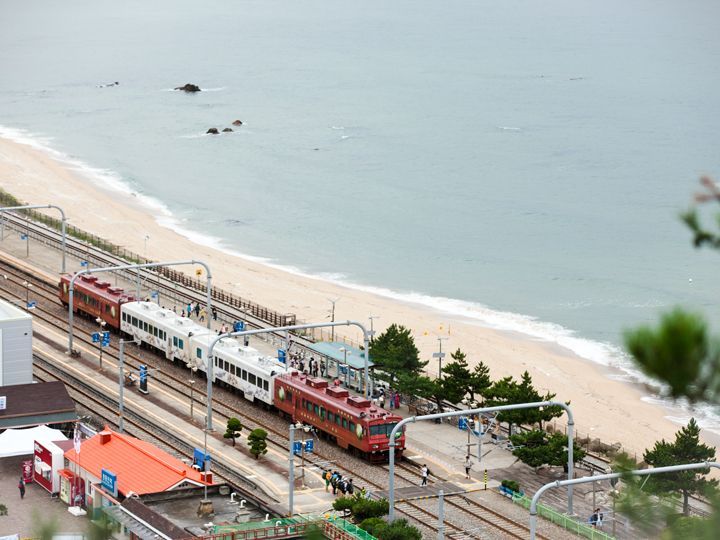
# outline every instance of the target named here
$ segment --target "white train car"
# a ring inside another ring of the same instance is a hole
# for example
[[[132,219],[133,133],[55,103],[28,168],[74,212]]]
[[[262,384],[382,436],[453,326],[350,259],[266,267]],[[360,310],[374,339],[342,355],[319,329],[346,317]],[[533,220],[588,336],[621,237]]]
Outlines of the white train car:
[[[274,387],[274,379],[277,375],[287,373],[289,369],[275,358],[264,357],[254,348],[243,345],[234,338],[224,338],[217,343],[213,350],[213,373],[215,378],[225,384],[240,391],[248,401],[259,401],[267,405],[273,405]],[[217,337],[214,333],[191,337],[191,343],[194,356],[194,362],[202,371],[207,371],[207,363],[208,351],[212,341]]]
[[[208,335],[211,331],[188,318],[178,317],[173,311],[164,309],[152,302],[129,302],[121,305],[121,330],[127,334],[163,352],[168,360],[176,359],[186,364],[192,363],[194,358],[191,350],[190,337],[199,334]]]

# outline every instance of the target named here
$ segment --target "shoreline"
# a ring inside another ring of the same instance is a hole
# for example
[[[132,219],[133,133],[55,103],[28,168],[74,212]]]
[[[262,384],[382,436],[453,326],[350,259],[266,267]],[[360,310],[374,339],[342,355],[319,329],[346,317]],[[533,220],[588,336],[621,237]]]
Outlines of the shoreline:
[[[147,257],[157,260],[171,260],[188,256],[209,262],[217,285],[275,310],[296,313],[299,318],[310,321],[327,319],[327,298],[339,298],[336,320],[350,319],[365,321],[370,314],[381,317],[374,325],[379,333],[391,323],[401,324],[411,329],[422,359],[428,359],[436,349],[438,333],[450,339],[443,345],[451,352],[460,347],[467,355],[470,368],[481,359],[489,366],[493,380],[509,375],[517,377],[527,368],[539,392],[556,392],[558,400],[571,401],[578,435],[589,435],[608,443],[621,442],[628,451],[639,453],[660,438],[672,438],[680,426],[669,419],[670,414],[687,416],[687,411],[665,404],[647,403],[650,397],[638,383],[614,380],[609,374],[627,376],[620,368],[601,364],[582,357],[560,344],[517,332],[489,327],[472,318],[451,314],[423,303],[392,297],[394,292],[379,288],[344,285],[318,277],[291,271],[266,259],[239,254],[221,246],[222,240],[184,229],[161,202],[148,207],[148,198],[114,186],[109,187],[81,172],[78,160],[62,160],[62,153],[50,151],[42,145],[0,138],[0,174],[5,179],[2,188],[30,204],[58,204],[65,210],[72,224],[144,255],[144,238],[148,236]],[[336,329],[336,333],[357,339],[356,333]],[[428,373],[437,373],[436,362],[428,363]],[[151,215],[151,208],[156,206],[162,215]],[[704,429],[704,439],[720,439],[712,436]],[[201,241],[210,239],[218,245],[206,245]]]

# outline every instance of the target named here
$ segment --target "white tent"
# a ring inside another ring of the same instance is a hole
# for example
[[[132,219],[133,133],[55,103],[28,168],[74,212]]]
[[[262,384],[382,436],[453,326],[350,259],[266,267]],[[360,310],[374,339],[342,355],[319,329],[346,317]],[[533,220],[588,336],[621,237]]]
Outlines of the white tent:
[[[7,429],[4,433],[0,434],[0,458],[5,457],[34,454],[34,442],[48,443],[54,441],[67,440],[67,438],[61,431],[47,427],[46,425],[41,425],[33,428],[21,429]]]

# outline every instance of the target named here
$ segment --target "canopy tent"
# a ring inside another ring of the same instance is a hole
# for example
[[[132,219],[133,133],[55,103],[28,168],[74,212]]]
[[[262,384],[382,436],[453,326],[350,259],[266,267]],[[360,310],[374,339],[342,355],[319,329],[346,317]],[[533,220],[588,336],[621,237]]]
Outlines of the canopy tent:
[[[37,441],[43,444],[62,440],[67,440],[67,438],[61,431],[50,428],[44,424],[33,428],[21,429],[7,429],[4,433],[0,434],[0,458],[7,457],[25,455],[30,455],[34,453],[34,443]]]

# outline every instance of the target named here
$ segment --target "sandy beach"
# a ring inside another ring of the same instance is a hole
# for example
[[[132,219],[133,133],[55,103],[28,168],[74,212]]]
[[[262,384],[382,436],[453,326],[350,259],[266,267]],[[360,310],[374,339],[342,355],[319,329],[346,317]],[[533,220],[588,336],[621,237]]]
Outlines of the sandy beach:
[[[417,305],[394,300],[283,271],[195,243],[171,229],[160,226],[151,210],[138,202],[138,198],[103,187],[40,150],[5,139],[0,139],[0,175],[3,189],[29,204],[57,204],[65,210],[70,223],[138,253],[144,253],[147,235],[147,256],[157,260],[200,259],[206,261],[212,269],[215,285],[279,311],[296,313],[299,319],[307,321],[326,321],[330,298],[339,298],[336,307],[336,320],[351,319],[366,323],[369,315],[380,316],[374,322],[376,332],[393,323],[399,323],[411,329],[424,359],[430,359],[437,346],[437,335],[448,337],[442,348],[448,352],[460,348],[466,352],[471,366],[482,360],[490,367],[493,379],[529,371],[537,388],[556,393],[559,400],[571,402],[578,434],[601,438],[606,443],[620,442],[628,451],[640,453],[659,438],[671,438],[680,427],[664,417],[671,413],[668,409],[642,401],[643,393],[640,387],[612,380],[612,369],[594,364],[556,345],[518,334],[497,331]],[[437,363],[431,360],[427,369],[432,376],[437,372]],[[358,341],[360,336],[355,331],[346,331],[349,337]],[[202,224],[194,224],[194,228],[202,233]]]

